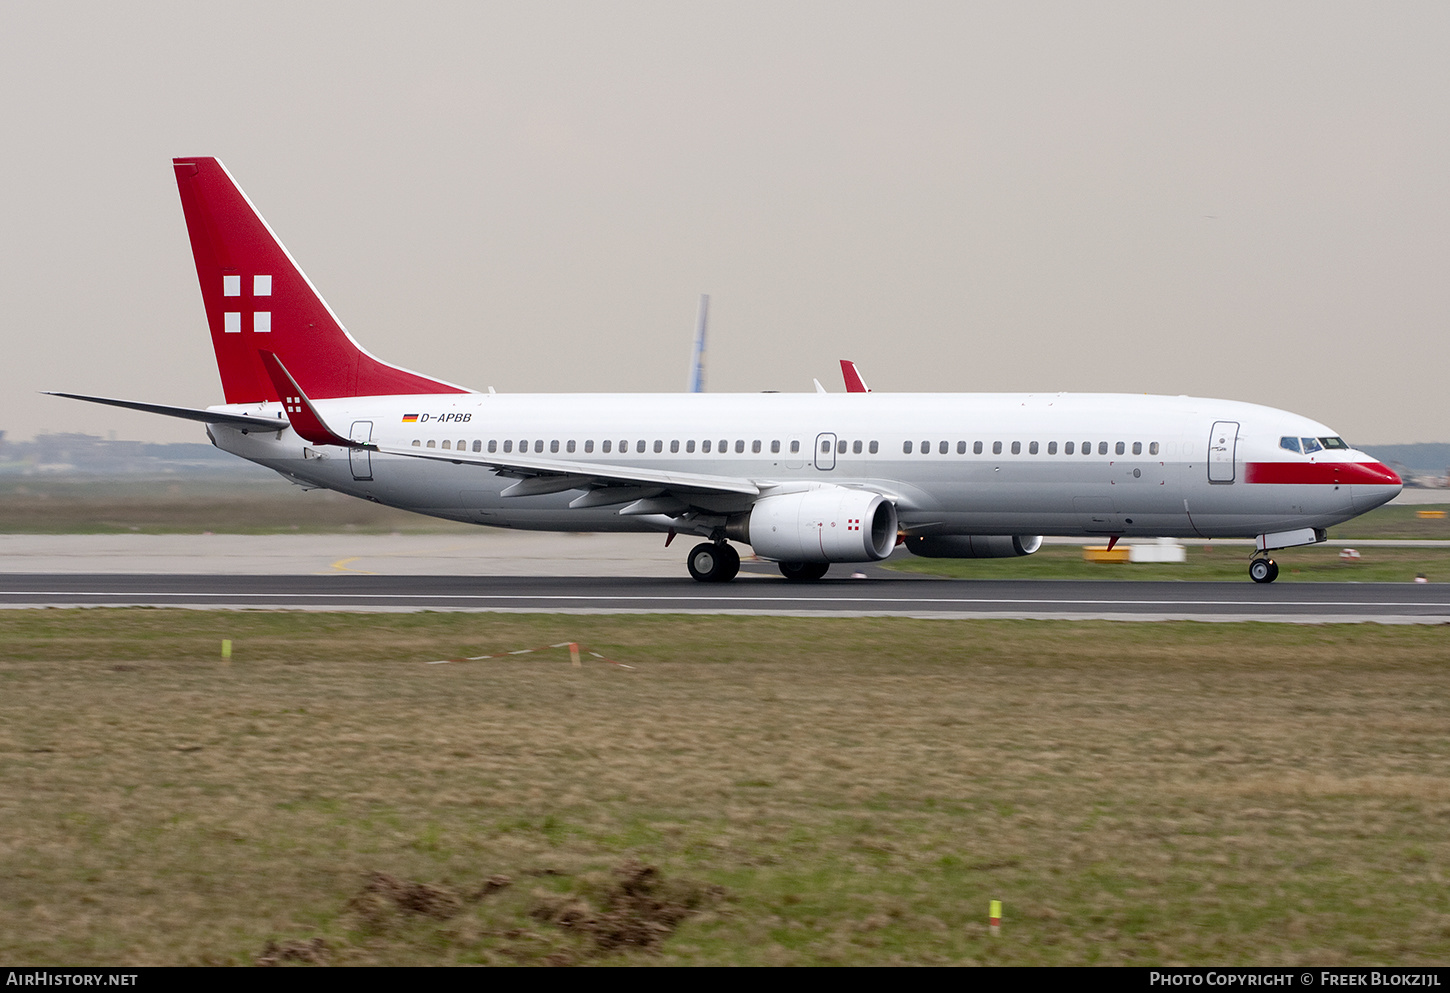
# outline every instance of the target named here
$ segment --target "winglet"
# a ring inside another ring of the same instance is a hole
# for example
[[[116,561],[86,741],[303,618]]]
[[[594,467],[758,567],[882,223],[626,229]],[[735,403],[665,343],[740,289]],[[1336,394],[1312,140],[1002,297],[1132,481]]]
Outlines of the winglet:
[[[847,393],[867,393],[871,391],[864,382],[853,361],[841,359],[840,363]]]
[[[359,447],[352,442],[339,436],[326,425],[318,414],[310,401],[274,353],[259,350],[258,355],[278,394],[282,399],[293,429],[304,439],[315,444],[337,445],[347,447]]]

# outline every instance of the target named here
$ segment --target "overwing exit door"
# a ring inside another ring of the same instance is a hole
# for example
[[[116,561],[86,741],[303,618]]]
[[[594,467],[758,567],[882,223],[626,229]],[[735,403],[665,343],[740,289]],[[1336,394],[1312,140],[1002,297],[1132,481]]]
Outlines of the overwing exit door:
[[[818,470],[833,470],[835,466],[836,435],[832,433],[822,433],[817,436],[814,463]]]

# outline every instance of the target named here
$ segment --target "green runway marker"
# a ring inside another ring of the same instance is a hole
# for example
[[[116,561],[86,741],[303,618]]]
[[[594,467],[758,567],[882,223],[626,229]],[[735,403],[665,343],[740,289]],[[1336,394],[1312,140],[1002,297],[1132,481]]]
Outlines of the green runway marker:
[[[221,655],[223,660],[230,661],[232,653],[232,642],[228,639],[223,639],[221,643]]]

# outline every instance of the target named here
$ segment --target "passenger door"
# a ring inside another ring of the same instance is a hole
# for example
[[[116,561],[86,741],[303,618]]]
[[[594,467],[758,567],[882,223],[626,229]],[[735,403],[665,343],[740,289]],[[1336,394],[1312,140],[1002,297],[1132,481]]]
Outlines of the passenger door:
[[[353,479],[359,481],[373,480],[371,466],[371,450],[366,448],[349,448],[349,458]],[[349,440],[359,444],[370,443],[373,421],[356,421],[352,423]]]
[[[1213,425],[1209,441],[1207,466],[1209,483],[1234,483],[1236,476],[1236,445],[1239,422],[1225,421],[1216,421]]]

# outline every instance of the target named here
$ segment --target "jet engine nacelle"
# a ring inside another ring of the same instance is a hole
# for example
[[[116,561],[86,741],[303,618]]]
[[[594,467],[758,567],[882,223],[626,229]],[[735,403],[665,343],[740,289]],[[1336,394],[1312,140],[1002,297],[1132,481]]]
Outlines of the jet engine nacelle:
[[[892,552],[897,540],[897,515],[895,505],[880,494],[837,486],[825,486],[806,491],[765,497],[755,503],[742,529],[744,538],[760,557],[776,561],[797,563],[858,562],[886,559]]]
[[[912,554],[932,558],[991,558],[1024,556],[1036,552],[1042,544],[1042,536],[970,536],[949,535],[908,537],[904,543]]]

